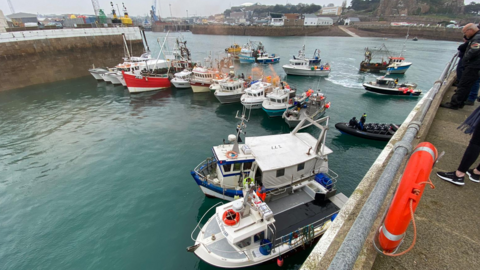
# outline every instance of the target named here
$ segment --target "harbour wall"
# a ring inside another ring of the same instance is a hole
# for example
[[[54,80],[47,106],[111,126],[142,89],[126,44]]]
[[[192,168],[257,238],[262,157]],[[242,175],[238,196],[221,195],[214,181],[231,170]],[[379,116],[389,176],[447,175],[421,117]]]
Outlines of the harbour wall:
[[[408,33],[410,38],[417,37],[420,39],[443,40],[450,41],[456,41],[461,42],[463,35],[461,29],[450,28],[442,27],[437,27],[429,26],[431,27],[409,26],[411,27],[403,26],[391,26],[388,24],[357,24],[346,28],[362,37],[405,37]]]
[[[112,67],[122,62],[124,54],[124,43],[122,33],[127,39],[127,44],[133,51],[132,55],[140,55],[143,51],[143,42],[138,28],[130,28],[126,29],[118,28],[95,29],[68,29],[0,33],[0,57],[1,61],[0,70],[0,91],[14,89],[32,85],[70,79],[89,75],[88,69],[95,65],[95,67]]]
[[[193,34],[216,35],[226,35],[249,36],[350,36],[341,30],[336,26],[281,26],[277,27],[269,26],[238,26],[216,25],[193,25],[189,28]]]

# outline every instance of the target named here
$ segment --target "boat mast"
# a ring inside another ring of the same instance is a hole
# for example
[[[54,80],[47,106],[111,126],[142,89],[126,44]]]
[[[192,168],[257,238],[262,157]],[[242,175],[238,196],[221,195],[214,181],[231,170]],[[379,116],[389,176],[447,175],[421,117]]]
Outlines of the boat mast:
[[[160,56],[163,51],[163,49],[167,40],[169,34],[169,30],[166,35],[162,45],[159,53],[156,60],[153,71],[157,70],[156,69],[156,65],[157,67],[158,60]]]

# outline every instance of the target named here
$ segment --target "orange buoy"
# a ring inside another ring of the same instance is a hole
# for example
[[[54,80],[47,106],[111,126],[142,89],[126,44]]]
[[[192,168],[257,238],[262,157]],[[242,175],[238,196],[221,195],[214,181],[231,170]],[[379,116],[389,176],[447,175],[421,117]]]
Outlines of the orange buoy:
[[[228,226],[232,226],[238,224],[240,220],[240,214],[236,212],[232,209],[228,209],[228,210],[224,212],[223,217],[223,222]]]
[[[384,223],[379,229],[379,235],[378,240],[381,247],[386,254],[393,252],[399,245],[404,237],[406,231],[409,224],[412,219],[413,213],[418,205],[424,190],[425,184],[429,183],[429,177],[434,164],[438,156],[436,148],[431,143],[423,142],[416,147],[408,162],[390,207],[385,218]]]
[[[282,267],[284,262],[283,258],[280,256],[277,258],[277,265],[280,267]]]
[[[238,157],[238,153],[237,153],[234,151],[227,151],[226,153],[226,157],[232,159],[236,159]]]
[[[328,102],[325,106],[325,108],[328,108],[326,109],[330,108],[330,102]]]

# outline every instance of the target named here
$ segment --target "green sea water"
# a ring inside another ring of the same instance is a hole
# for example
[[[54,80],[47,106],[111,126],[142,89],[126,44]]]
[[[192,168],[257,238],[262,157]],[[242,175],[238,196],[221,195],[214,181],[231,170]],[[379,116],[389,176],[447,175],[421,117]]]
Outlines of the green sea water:
[[[235,131],[237,110],[241,110],[241,104],[221,105],[211,93],[193,94],[190,89],[182,90],[172,89],[132,95],[123,87],[97,83],[91,75],[82,78],[0,92],[0,269],[215,269],[185,250],[193,243],[190,234],[203,214],[219,200],[206,198],[192,179],[190,171],[205,158],[211,156],[211,147],[219,144]],[[334,127],[334,123],[347,121],[352,117],[367,113],[367,122],[402,122],[419,99],[389,97],[366,93],[361,86],[361,82],[373,80],[375,75],[358,73],[358,67],[363,57],[364,48],[384,44],[398,55],[405,41],[400,39],[326,37],[254,37],[263,42],[268,52],[281,55],[281,63],[271,66],[276,73],[300,91],[321,87],[331,105],[326,114],[330,117],[327,145],[334,151],[330,156],[330,168],[339,174],[338,189],[349,197],[386,144],[340,134]],[[414,65],[399,79],[417,83],[425,92],[431,87],[455,52],[458,44],[454,42],[420,40],[416,42],[408,41],[404,55]],[[320,48],[323,61],[331,63],[332,71],[329,78],[287,77],[281,67],[306,43],[307,55]],[[194,59],[202,59],[210,52],[220,51],[234,43],[242,44],[247,41],[247,37],[211,36],[183,33]],[[246,136],[257,136],[290,132],[288,125],[280,118],[269,118],[262,110],[252,111]],[[307,249],[285,259],[284,269],[298,269],[311,250]],[[249,64],[236,64],[238,72],[248,74],[253,66]],[[156,51],[155,41],[160,33],[147,33],[151,48]],[[265,264],[254,269],[277,269],[276,264]]]

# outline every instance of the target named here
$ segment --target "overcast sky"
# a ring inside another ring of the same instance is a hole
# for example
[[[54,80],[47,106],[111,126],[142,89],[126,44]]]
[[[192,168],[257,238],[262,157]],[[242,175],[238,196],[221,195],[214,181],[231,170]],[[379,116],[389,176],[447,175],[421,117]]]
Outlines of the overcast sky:
[[[250,2],[255,3],[254,1],[218,0],[156,0],[160,2],[159,7],[160,13],[162,17],[170,17],[169,3],[171,6],[171,12],[174,17],[186,16],[188,11],[189,16],[197,15],[202,16],[220,13],[231,6],[237,6],[243,3]],[[20,12],[46,14],[94,14],[91,0],[9,0],[12,2],[15,12]],[[124,2],[130,15],[137,16],[147,15],[154,0],[114,0],[113,3],[121,6],[122,1]],[[289,3],[296,4],[301,2],[306,3],[313,3],[321,5],[326,5],[330,3],[340,6],[343,0],[290,0],[286,1],[270,0],[264,0],[259,2],[266,5],[283,4]],[[106,14],[111,13],[110,0],[98,0],[102,9],[106,10]],[[0,9],[6,15],[11,14],[7,0],[0,0]],[[467,0],[466,4],[473,1]],[[349,4],[351,0],[346,0]],[[480,2],[480,0],[476,0],[475,2]]]

